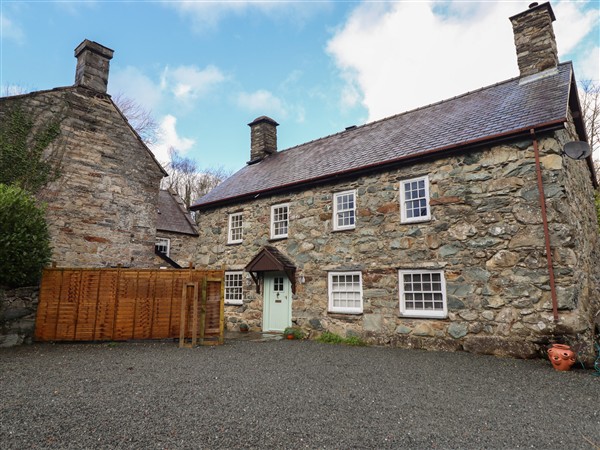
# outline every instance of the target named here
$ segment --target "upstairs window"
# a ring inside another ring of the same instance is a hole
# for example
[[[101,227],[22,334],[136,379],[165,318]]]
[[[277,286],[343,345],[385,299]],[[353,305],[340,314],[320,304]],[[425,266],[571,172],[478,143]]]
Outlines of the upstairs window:
[[[447,308],[445,278],[442,271],[408,271],[400,270],[399,275],[400,315],[408,317],[439,318],[443,318],[447,317]]]
[[[333,218],[333,230],[339,230],[354,229],[355,225],[356,195],[354,190],[337,193],[335,193],[333,199],[333,211],[334,209]]]
[[[285,238],[288,236],[289,216],[289,204],[281,204],[279,205],[275,205],[271,207],[271,239]]]
[[[243,305],[243,271],[229,271],[225,273],[225,279],[224,300],[226,304],[235,305]]]
[[[156,251],[157,251],[167,256],[169,256],[170,252],[170,239],[157,237],[156,239],[155,246]]]
[[[230,244],[241,243],[243,240],[243,213],[235,213],[229,215],[229,220],[228,243]]]
[[[400,182],[400,199],[401,221],[403,223],[426,221],[431,219],[429,203],[429,183],[428,176],[405,180]]]
[[[361,272],[332,272],[328,274],[329,282],[329,311],[332,312],[342,313],[359,314],[363,312],[362,288],[362,281]]]

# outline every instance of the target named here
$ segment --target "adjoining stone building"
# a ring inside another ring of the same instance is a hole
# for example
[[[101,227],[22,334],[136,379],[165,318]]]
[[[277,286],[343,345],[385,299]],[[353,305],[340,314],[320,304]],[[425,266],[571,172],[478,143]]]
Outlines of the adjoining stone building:
[[[600,270],[598,226],[593,199],[596,182],[591,157],[576,161],[562,153],[565,142],[587,140],[571,62],[559,63],[551,24],[555,18],[550,4],[544,2],[512,17],[520,76],[461,96],[277,152],[276,121],[263,116],[251,123],[251,156],[247,165],[190,207],[199,214],[198,266],[226,267],[226,318],[229,329],[246,322],[254,330],[277,331],[294,324],[314,333],[326,330],[348,336],[357,335],[374,342],[408,347],[452,349],[527,357],[535,356],[550,340],[565,340],[572,344],[584,344],[587,357],[593,353],[594,323],[600,308]]]
[[[161,179],[167,174],[107,93],[109,66],[114,51],[95,42],[84,40],[75,50],[77,66],[74,86],[63,87],[0,99],[0,120],[17,106],[33,117],[37,125],[54,121],[60,122],[60,136],[47,150],[46,156],[59,165],[60,177],[45,188],[39,196],[47,205],[47,219],[52,240],[53,259],[59,266],[80,267],[102,267],[119,265],[137,267],[151,267],[156,263],[155,245],[158,192]]]
[[[196,243],[198,235],[198,231],[195,223],[185,205],[184,201],[173,190],[160,190],[158,200],[158,216],[156,226],[156,254],[160,257],[158,262],[160,267],[174,267],[179,268],[188,267],[195,259]]]

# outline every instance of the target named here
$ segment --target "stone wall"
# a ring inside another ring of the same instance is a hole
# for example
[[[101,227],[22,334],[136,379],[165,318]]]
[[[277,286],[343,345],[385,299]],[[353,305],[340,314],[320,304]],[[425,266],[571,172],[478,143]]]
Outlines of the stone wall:
[[[39,299],[39,287],[24,287],[19,289],[7,290],[0,289],[0,347],[8,347],[32,342],[35,329],[35,316]]]
[[[552,24],[554,20],[554,14],[549,3],[545,3],[531,8],[510,18],[512,23],[519,70],[522,77],[539,73],[544,70],[557,67],[558,63],[558,59],[557,46]]]
[[[242,270],[264,244],[274,245],[298,265],[297,279],[303,276],[306,282],[297,286],[292,305],[292,321],[313,334],[327,330],[343,335],[358,335],[374,343],[433,349],[463,349],[476,352],[525,357],[540,355],[543,346],[553,339],[569,337],[590,343],[592,333],[588,316],[597,303],[597,287],[591,288],[598,275],[579,275],[580,270],[590,272],[598,266],[591,236],[597,229],[596,219],[591,213],[589,172],[584,161],[566,161],[559,150],[566,133],[539,138],[554,260],[560,320],[554,324],[532,139],[460,155],[446,157],[359,178],[207,211],[201,212],[197,264],[214,268],[224,264],[227,270]],[[401,317],[399,311],[398,268],[428,268],[443,269],[446,279],[449,316],[445,319],[416,319]],[[364,311],[360,316],[328,313],[328,270],[360,270],[362,274]],[[399,180],[429,174],[432,218],[428,223],[400,224],[399,201]],[[357,224],[354,230],[332,232],[332,194],[349,189],[357,190]],[[226,307],[227,326],[234,329],[242,320],[256,330],[261,328],[262,299],[251,286],[244,286],[244,305]],[[269,241],[270,205],[290,202],[289,238],[277,241]],[[236,245],[227,245],[227,214],[238,211],[244,212],[244,242]],[[587,245],[575,245],[577,233],[590,240]],[[587,279],[585,289],[581,289],[582,277]],[[574,216],[575,211],[585,211],[584,216]]]
[[[154,260],[155,228],[159,183],[163,173],[106,95],[99,95],[87,89],[74,87],[58,89],[2,99],[2,112],[7,111],[17,103],[33,114],[37,123],[52,120],[61,120],[61,135],[48,150],[48,154],[60,162],[61,177],[50,185],[39,195],[39,199],[47,204],[47,216],[53,247],[53,259],[59,266],[80,267],[105,267],[119,264],[136,267],[150,266]]]
[[[182,267],[187,268],[190,262],[194,263],[196,259],[196,253],[198,236],[194,236],[176,233],[170,233],[158,230],[157,233],[157,238],[165,238],[170,239],[170,252],[169,257]],[[157,264],[154,266],[161,267],[165,267],[169,265],[166,262],[160,258],[156,257]]]
[[[564,186],[564,198],[562,202],[556,202],[555,208],[560,210],[564,221],[554,227],[554,234],[566,236],[558,247],[553,244],[555,260],[569,261],[572,271],[565,274],[568,282],[572,283],[574,310],[561,316],[561,324],[555,332],[560,333],[564,331],[571,335],[569,343],[575,345],[585,345],[584,352],[593,353],[593,339],[589,332],[596,327],[596,334],[600,329],[600,237],[594,200],[594,191],[590,179],[590,173],[583,161],[578,161],[568,158],[563,158],[562,170],[557,173],[558,183]],[[569,141],[577,140],[575,131],[571,121],[567,131],[556,133],[561,147]],[[563,223],[567,223],[570,228],[565,228]]]

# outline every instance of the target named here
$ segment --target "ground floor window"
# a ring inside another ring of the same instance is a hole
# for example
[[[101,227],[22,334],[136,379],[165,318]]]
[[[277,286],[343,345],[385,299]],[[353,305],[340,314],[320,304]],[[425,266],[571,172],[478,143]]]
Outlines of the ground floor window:
[[[443,318],[447,317],[447,308],[445,280],[443,271],[405,270],[399,270],[400,313],[402,316],[413,317],[436,318]]]
[[[329,288],[329,311],[332,312],[358,314],[363,312],[362,287],[362,279],[361,272],[331,272],[328,274]]]
[[[239,305],[243,304],[243,272],[239,271],[233,272],[234,271],[225,272],[225,285],[224,300],[226,304]]]
[[[157,251],[167,256],[169,256],[170,252],[170,239],[157,237],[156,240],[155,247],[156,251]]]

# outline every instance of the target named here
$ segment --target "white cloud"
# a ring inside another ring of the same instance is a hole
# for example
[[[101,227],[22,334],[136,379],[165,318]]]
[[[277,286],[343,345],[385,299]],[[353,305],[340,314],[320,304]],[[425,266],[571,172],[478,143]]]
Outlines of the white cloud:
[[[200,69],[195,66],[181,66],[171,69],[166,67],[162,75],[161,82],[161,87],[169,91],[178,99],[184,101],[192,100],[204,95],[211,91],[215,86],[226,80],[224,74],[215,66],[209,65],[204,69]]]
[[[438,101],[518,75],[512,28],[509,17],[520,12],[520,5],[510,2],[425,2],[363,3],[353,11],[343,26],[328,43],[327,50],[334,58],[346,86],[341,99],[342,107],[348,107],[360,100],[369,111],[369,120],[375,120]],[[584,28],[585,30],[569,33],[562,28],[557,29],[558,41],[564,38],[563,51],[574,47],[589,30],[590,24],[589,14],[578,13],[575,5],[563,5],[563,1],[554,10],[567,13],[568,18],[558,18],[555,24],[560,20],[571,26]]]
[[[153,110],[157,108],[160,103],[162,98],[160,86],[149,77],[143,73],[136,67],[128,66],[123,69],[111,71],[109,78],[109,92],[114,95],[121,93],[127,97],[133,99],[147,110]]]
[[[242,92],[238,94],[237,101],[238,106],[252,112],[257,112],[263,115],[269,115],[277,117],[287,117],[287,112],[282,101],[270,92],[265,90],[259,90],[251,93]]]
[[[25,35],[21,27],[4,15],[0,15],[0,25],[1,33],[0,40],[10,39],[18,43],[23,43],[25,39]]]
[[[564,1],[552,6],[557,18],[553,25],[557,41],[557,45],[559,53],[559,58],[572,51],[590,31],[595,24],[598,25],[598,9],[591,9],[585,12],[582,8],[583,3],[575,3]]]
[[[579,67],[580,70],[577,74],[577,80],[595,80],[598,82],[600,75],[600,47],[596,46],[597,47],[593,47],[586,52],[580,60]]]
[[[195,140],[179,136],[176,129],[176,124],[177,120],[175,116],[171,115],[167,115],[161,120],[160,125],[159,141],[150,147],[150,148],[159,162],[164,165],[170,160],[169,151],[172,147],[181,154],[184,154],[194,146]]]
[[[136,67],[128,66],[123,69],[112,72],[109,78],[109,91],[114,94],[123,93],[126,97],[134,99],[145,108],[153,110],[166,101],[166,96],[171,96],[182,102],[188,102],[205,95],[227,79],[216,66],[208,66],[204,69],[200,69],[194,66],[180,66],[173,68],[165,67],[160,76],[160,81],[156,82]]]

